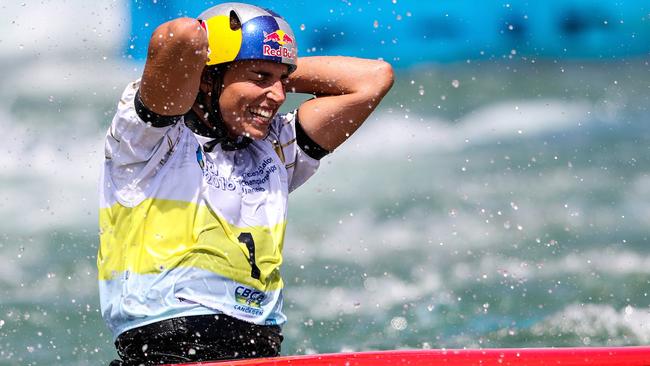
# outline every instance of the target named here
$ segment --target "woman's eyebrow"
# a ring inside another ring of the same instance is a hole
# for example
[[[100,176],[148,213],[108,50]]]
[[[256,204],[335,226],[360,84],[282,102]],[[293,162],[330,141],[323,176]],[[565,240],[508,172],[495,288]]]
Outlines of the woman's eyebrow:
[[[249,71],[252,73],[254,73],[260,75],[264,77],[270,77],[274,76],[274,73],[266,71],[260,70],[253,70],[255,69]],[[281,79],[285,79],[289,77],[289,73],[285,73],[287,72],[283,73],[280,76]]]

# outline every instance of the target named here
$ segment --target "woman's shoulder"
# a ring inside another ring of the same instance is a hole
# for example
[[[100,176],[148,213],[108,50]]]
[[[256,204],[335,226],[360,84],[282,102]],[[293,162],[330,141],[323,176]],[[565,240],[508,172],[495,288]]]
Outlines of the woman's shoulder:
[[[295,131],[293,127],[297,114],[297,110],[296,110],[285,113],[278,113],[273,117],[267,138],[272,141],[276,140],[283,140],[288,137],[290,139],[295,137]]]

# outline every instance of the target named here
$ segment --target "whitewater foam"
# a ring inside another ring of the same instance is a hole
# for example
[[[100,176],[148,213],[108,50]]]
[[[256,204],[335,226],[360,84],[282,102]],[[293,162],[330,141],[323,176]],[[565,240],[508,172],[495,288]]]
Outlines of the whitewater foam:
[[[572,304],[531,328],[532,333],[538,336],[572,335],[581,339],[584,345],[589,346],[593,338],[606,339],[607,345],[646,344],[650,341],[650,308],[637,308],[629,305],[619,310],[610,305],[602,304]]]
[[[456,121],[450,121],[434,117],[402,114],[394,110],[390,110],[368,121],[341,149],[346,151],[346,157],[339,158],[346,161],[349,155],[356,156],[384,158],[388,156],[412,154],[426,152],[455,152],[473,146],[492,142],[516,139],[520,141],[541,135],[578,128],[590,122],[594,106],[586,101],[574,100],[570,102],[548,99],[550,100],[516,100],[506,101],[476,109]]]

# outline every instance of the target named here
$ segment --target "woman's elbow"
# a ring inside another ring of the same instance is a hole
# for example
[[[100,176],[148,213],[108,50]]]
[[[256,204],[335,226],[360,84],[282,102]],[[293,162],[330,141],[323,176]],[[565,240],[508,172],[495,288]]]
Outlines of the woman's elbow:
[[[149,58],[153,58],[159,55],[164,56],[176,56],[184,58],[189,58],[191,62],[204,62],[207,58],[207,36],[196,19],[188,18],[178,18],[165,23],[157,27],[152,36],[149,45]],[[178,60],[173,60],[173,62],[178,62]]]
[[[394,83],[394,71],[392,65],[387,62],[383,61],[377,61],[377,65],[375,66],[372,78],[376,83],[375,87],[379,96],[383,97],[390,90]]]

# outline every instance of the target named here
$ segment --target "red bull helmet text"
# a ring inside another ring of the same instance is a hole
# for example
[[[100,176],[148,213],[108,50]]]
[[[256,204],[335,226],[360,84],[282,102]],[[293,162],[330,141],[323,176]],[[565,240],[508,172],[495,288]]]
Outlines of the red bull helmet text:
[[[291,59],[295,58],[295,54],[294,49],[295,42],[293,38],[281,29],[274,32],[268,33],[264,32],[263,47],[263,55],[267,56],[287,58]],[[272,47],[269,43],[277,43],[280,47],[278,48]]]

